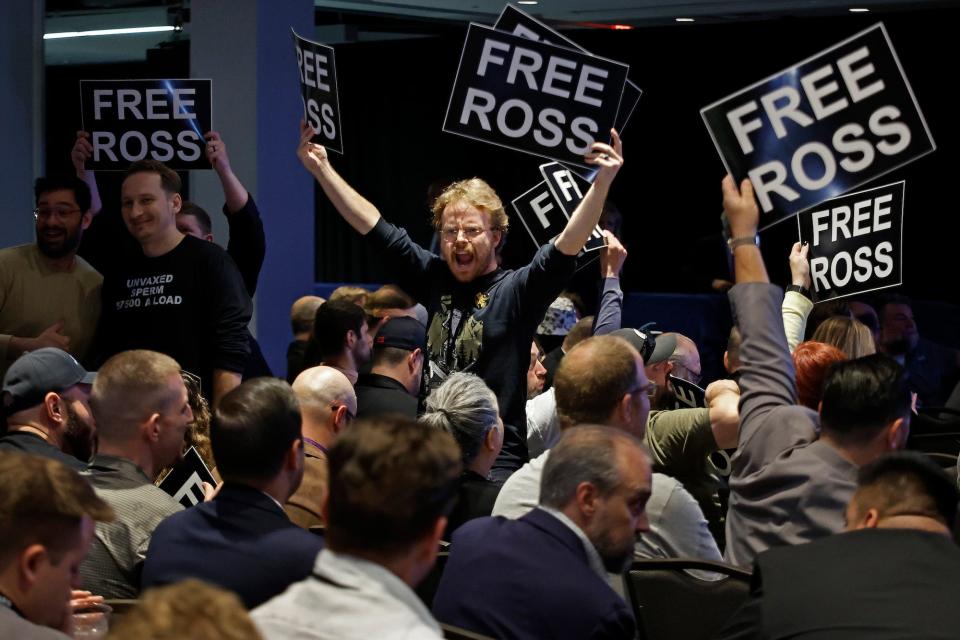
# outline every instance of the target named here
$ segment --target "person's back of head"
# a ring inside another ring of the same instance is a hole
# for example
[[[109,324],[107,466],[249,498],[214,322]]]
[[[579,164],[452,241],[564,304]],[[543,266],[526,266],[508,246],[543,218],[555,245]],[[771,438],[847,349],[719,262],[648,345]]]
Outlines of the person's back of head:
[[[671,367],[670,374],[674,376],[698,384],[702,376],[701,361],[698,349],[694,341],[685,335],[674,332],[662,333],[662,337],[675,336],[676,346],[668,358]]]
[[[109,638],[136,638],[140,640],[166,640],[174,638],[189,638],[193,640],[261,640],[261,636],[239,598],[234,593],[195,579],[187,579],[173,584],[147,590],[138,600],[136,606],[124,614],[112,628]]]
[[[272,481],[284,471],[290,479],[290,493],[296,490],[302,470],[301,417],[297,398],[289,384],[275,378],[254,378],[243,383],[226,394],[215,411],[211,427],[211,443],[218,470],[224,481],[250,485],[258,488]]]
[[[362,308],[364,306],[370,292],[366,289],[355,286],[345,285],[336,288],[329,297],[328,302],[339,301],[343,301],[350,302]]]
[[[847,509],[847,530],[867,528],[906,528],[937,532],[947,535],[957,530],[958,501],[960,497],[956,484],[947,474],[924,454],[912,451],[903,451],[886,454],[860,469],[857,489]]]
[[[873,335],[869,328],[858,320],[841,316],[835,316],[824,320],[813,334],[812,340],[837,347],[850,359],[858,358],[876,353]]]
[[[611,336],[594,336],[581,342],[566,354],[557,370],[554,380],[558,417],[562,430],[581,423],[605,424],[631,428],[637,436],[643,437],[649,406],[643,363],[635,349],[623,339]]]
[[[798,345],[792,355],[796,374],[795,378],[797,390],[797,403],[816,411],[818,410],[822,394],[823,382],[830,366],[835,363],[847,360],[847,356],[839,349],[834,346],[812,341],[807,341]]]
[[[357,413],[357,399],[355,391],[346,376],[335,368],[324,366],[318,366],[307,369],[300,373],[291,387],[299,400],[303,422],[303,433],[313,438],[330,441],[347,423]],[[325,439],[316,430],[324,431]]]
[[[149,477],[180,459],[186,430],[193,418],[188,401],[188,394],[177,362],[164,354],[146,350],[132,350],[119,353],[107,360],[99,370],[91,392],[90,404],[97,427],[101,449],[129,457],[139,448],[147,447],[151,460],[151,469],[143,468]]]
[[[361,339],[365,322],[365,315],[362,308],[349,300],[332,298],[317,308],[314,322],[313,339],[317,355],[321,360],[327,358],[341,354],[347,347],[348,333],[352,331],[357,340]]]
[[[438,387],[431,392],[426,401],[426,410],[419,420],[423,423],[447,432],[454,436],[459,446],[464,467],[471,468],[479,456],[485,458],[486,471],[476,470],[485,476],[500,450],[503,434],[496,396],[481,378],[469,373],[458,372],[452,374]]]
[[[61,628],[67,615],[71,588],[76,586],[76,570],[85,557],[93,536],[94,521],[111,521],[114,516],[113,511],[81,476],[61,463],[47,458],[0,451],[0,476],[3,480],[3,489],[0,493],[0,591],[27,620],[39,625]]]
[[[562,344],[563,351],[568,352],[578,344],[592,335],[595,316],[585,316],[576,322],[564,338]]]
[[[650,529],[644,509],[651,492],[652,472],[649,458],[640,440],[623,430],[597,425],[581,425],[564,431],[558,443],[551,451],[543,470],[540,488],[540,505],[563,513],[579,526],[595,546],[609,572],[622,572],[633,555],[634,539],[637,532]]]
[[[293,304],[291,308],[291,330],[296,339],[306,339],[312,334],[317,311],[321,305],[325,302],[323,298],[316,296],[304,296],[297,299]]]
[[[894,359],[882,354],[875,354],[853,360],[838,362],[830,367],[824,380],[821,399],[820,414],[822,430],[838,443],[859,446],[875,440],[883,433],[883,444],[888,450],[902,448],[905,444],[909,429],[911,406],[911,396],[906,371]]]
[[[339,437],[329,452],[329,488],[326,519],[326,541],[329,549],[388,565],[406,560],[416,551],[425,553],[424,562],[402,577],[408,584],[416,584],[430,570],[457,490],[457,482],[461,469],[459,448],[452,436],[447,433],[407,419],[391,416],[368,421],[359,421]]]
[[[371,329],[385,317],[412,314],[412,309],[416,303],[410,296],[397,286],[387,284],[366,296],[363,308],[368,318],[368,325]]]
[[[813,340],[812,336],[823,322],[829,318],[837,316],[849,318],[854,317],[847,301],[842,299],[835,299],[822,302],[814,306],[807,318],[807,323],[805,329],[805,340]]]
[[[188,235],[193,235],[201,239],[212,239],[212,231],[213,227],[211,218],[207,211],[200,206],[193,202],[185,200],[182,203],[180,211],[177,214],[177,226],[181,233]]]

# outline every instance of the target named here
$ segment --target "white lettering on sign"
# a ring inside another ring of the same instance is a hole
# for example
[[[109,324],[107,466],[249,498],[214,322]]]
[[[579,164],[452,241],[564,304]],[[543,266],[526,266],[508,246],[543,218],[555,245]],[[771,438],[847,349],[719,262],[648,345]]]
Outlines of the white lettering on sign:
[[[819,246],[821,242],[821,232],[830,231],[830,242],[836,242],[840,239],[863,236],[873,232],[886,230],[891,227],[890,219],[884,220],[891,212],[889,204],[892,200],[892,194],[885,194],[877,197],[855,202],[852,211],[848,205],[841,205],[828,209],[811,212],[813,235],[813,247]]]
[[[166,120],[197,119],[194,111],[196,88],[149,89],[119,88],[117,89],[97,89],[93,91],[94,109],[94,120],[101,120],[109,116],[115,108],[117,120]]]
[[[552,201],[551,194],[547,191],[536,197],[530,204],[539,221],[546,230],[551,224],[545,215],[554,209],[554,205]],[[546,205],[544,205],[544,200],[547,200]]]

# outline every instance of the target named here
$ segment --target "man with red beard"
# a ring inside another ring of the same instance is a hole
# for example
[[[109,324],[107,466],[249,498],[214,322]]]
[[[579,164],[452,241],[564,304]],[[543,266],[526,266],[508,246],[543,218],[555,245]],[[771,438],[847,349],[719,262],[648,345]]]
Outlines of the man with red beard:
[[[45,347],[56,347],[67,351],[82,360],[92,340],[100,312],[101,275],[76,253],[82,234],[91,222],[89,187],[79,179],[67,175],[37,179],[35,184],[36,208],[32,213],[36,227],[36,243],[17,246],[0,250],[0,378],[19,355]]]
[[[426,379],[428,388],[435,388],[452,372],[463,371],[479,375],[496,394],[506,432],[502,450],[490,476],[501,481],[527,461],[525,404],[527,397],[527,373],[530,363],[530,347],[535,331],[551,302],[557,297],[574,270],[576,256],[595,228],[612,181],[623,163],[620,137],[611,129],[611,145],[595,141],[584,161],[599,168],[595,180],[561,233],[553,241],[541,247],[529,264],[517,270],[500,269],[496,254],[510,226],[500,198],[488,184],[478,177],[449,184],[432,204],[433,224],[440,237],[440,257],[412,242],[406,231],[387,222],[374,205],[361,196],[334,170],[324,147],[310,142],[314,132],[310,126],[302,125],[298,156],[345,221],[368,238],[374,248],[390,261],[398,285],[429,310]]]

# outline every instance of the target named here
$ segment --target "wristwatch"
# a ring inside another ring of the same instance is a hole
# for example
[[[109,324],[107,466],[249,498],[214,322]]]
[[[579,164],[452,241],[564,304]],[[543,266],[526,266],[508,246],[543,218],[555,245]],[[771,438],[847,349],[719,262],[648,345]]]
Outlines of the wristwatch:
[[[736,247],[750,245],[759,246],[760,242],[759,233],[754,236],[744,236],[727,239],[728,248],[732,253]]]
[[[787,286],[785,290],[787,292],[796,292],[807,298],[812,300],[810,290],[803,286],[799,285],[792,284]]]

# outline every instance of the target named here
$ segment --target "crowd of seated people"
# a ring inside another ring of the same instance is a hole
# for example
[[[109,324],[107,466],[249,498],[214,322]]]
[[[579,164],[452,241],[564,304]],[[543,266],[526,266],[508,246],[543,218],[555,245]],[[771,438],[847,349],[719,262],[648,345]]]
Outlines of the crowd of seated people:
[[[643,626],[622,575],[634,561],[689,559],[706,563],[689,578],[705,582],[723,581],[723,564],[753,571],[753,587],[723,637],[792,637],[821,619],[820,629],[864,629],[843,637],[950,637],[960,626],[955,606],[957,482],[921,453],[904,453],[916,408],[945,405],[960,369],[956,353],[920,338],[906,297],[812,304],[806,246],[794,245],[789,255],[792,282],[787,292],[769,281],[761,252],[752,242],[733,244],[734,283],[728,294],[734,323],[723,362],[729,378],[705,381],[698,343],[677,331],[624,326],[619,275],[628,252],[610,229],[599,262],[596,314],[563,288],[576,269],[578,251],[597,224],[624,154],[616,132],[585,156],[597,177],[561,233],[518,269],[503,268],[497,255],[511,224],[498,194],[480,178],[455,182],[438,194],[431,208],[441,254],[422,248],[341,178],[306,126],[296,153],[342,218],[391,263],[396,282],[374,290],[343,286],[326,299],[307,295],[293,302],[285,381],[264,371],[247,325],[263,255],[263,229],[254,200],[232,172],[221,135],[210,132],[205,150],[223,186],[231,242],[226,251],[211,242],[209,214],[181,198],[178,175],[158,162],[135,162],[123,181],[120,217],[129,234],[116,246],[105,239],[95,176],[84,168],[91,146],[82,131],[72,153],[78,176],[37,180],[36,243],[0,250],[0,343],[3,421],[0,460],[0,638],[69,637],[92,605],[136,601],[110,619],[111,637],[362,638],[440,638],[453,627],[491,638],[636,638]],[[755,237],[760,217],[751,187],[728,178],[721,184],[724,208],[733,238]],[[185,468],[187,448],[194,447],[214,478],[190,507],[159,485]],[[676,408],[679,381],[703,387],[703,406]],[[729,476],[721,479],[709,456],[728,455]]]

